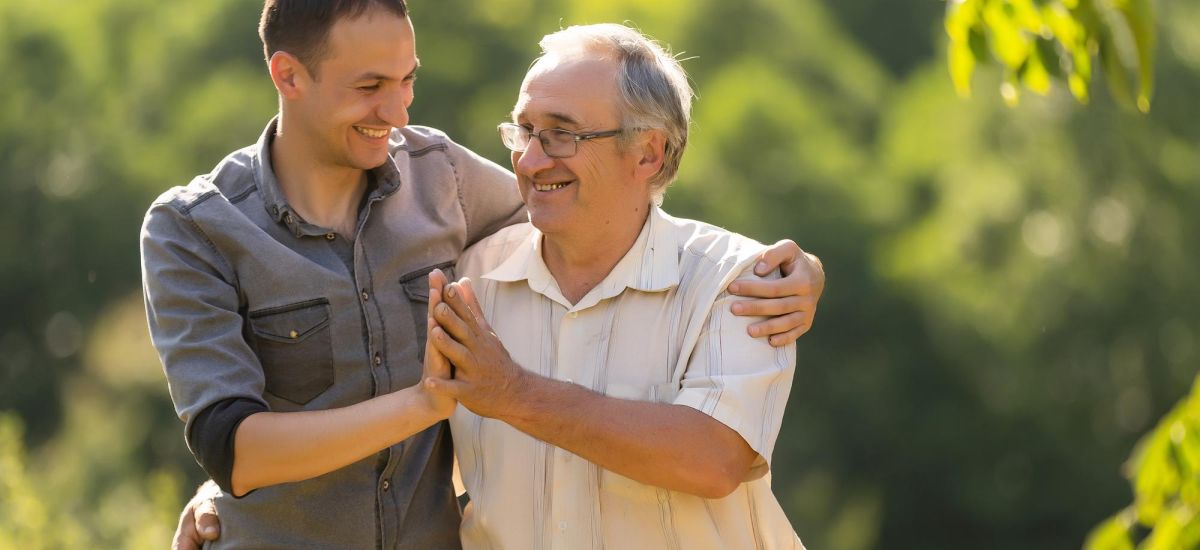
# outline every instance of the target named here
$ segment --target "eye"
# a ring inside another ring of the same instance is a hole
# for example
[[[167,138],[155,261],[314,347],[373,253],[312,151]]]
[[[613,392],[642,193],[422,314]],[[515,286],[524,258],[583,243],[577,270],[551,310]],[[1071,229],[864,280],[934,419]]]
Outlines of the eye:
[[[364,85],[358,86],[357,89],[364,92],[374,92],[380,89],[381,86],[381,82],[373,82],[375,83]]]

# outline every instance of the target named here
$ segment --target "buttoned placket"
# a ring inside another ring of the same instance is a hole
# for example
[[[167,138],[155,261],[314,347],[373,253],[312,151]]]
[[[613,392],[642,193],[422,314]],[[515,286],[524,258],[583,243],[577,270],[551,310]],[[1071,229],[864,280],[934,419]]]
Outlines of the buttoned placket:
[[[553,548],[569,548],[586,547],[584,535],[590,532],[589,525],[579,523],[579,507],[587,506],[591,496],[585,484],[592,482],[587,474],[579,469],[587,470],[589,462],[573,459],[574,455],[569,451],[553,446],[554,464],[553,486],[555,498],[550,502],[551,539]],[[596,339],[588,337],[588,324],[595,319],[588,318],[604,308],[601,303],[582,310],[568,308],[558,321],[558,341],[554,377],[558,379],[592,389],[597,378],[592,361],[578,362],[575,357],[595,357],[598,352]]]
[[[375,191],[368,198],[358,221],[354,238],[350,240],[353,252],[353,269],[351,273],[365,333],[367,367],[371,369],[373,398],[391,392],[392,374],[388,369],[383,344],[386,340],[382,313],[376,299],[375,278],[370,270],[365,241],[365,228],[369,222],[373,206],[384,198]],[[389,448],[381,451],[386,458],[376,483],[377,500],[381,521],[380,526],[383,546],[388,547],[398,536],[398,511],[391,493],[393,488],[392,477],[398,463],[398,453]],[[307,223],[295,216],[286,205],[282,208],[272,207],[272,212],[298,237],[324,238],[329,241],[337,240],[337,233]]]

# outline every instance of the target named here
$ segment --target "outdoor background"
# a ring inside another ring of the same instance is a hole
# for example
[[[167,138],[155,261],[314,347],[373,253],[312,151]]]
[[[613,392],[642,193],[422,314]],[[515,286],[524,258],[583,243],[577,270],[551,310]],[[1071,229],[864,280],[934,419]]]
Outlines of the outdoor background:
[[[822,257],[829,280],[813,330],[799,342],[797,377],[774,457],[774,490],[803,540],[813,549],[924,548],[1078,548],[1090,530],[1134,499],[1121,468],[1137,441],[1190,389],[1200,355],[1200,1],[1157,1],[1156,89],[1149,115],[1117,107],[1101,79],[1092,82],[1090,105],[1079,105],[1061,85],[1045,97],[1025,93],[1015,108],[1001,100],[999,69],[980,67],[970,100],[956,97],[946,62],[945,3],[935,0],[663,0],[649,1],[410,0],[422,63],[411,122],[434,126],[499,163],[509,162],[493,128],[506,116],[541,35],[575,23],[628,21],[682,53],[699,95],[689,152],[664,207],[771,242],[788,237]],[[143,213],[154,196],[212,168],[227,152],[253,142],[277,106],[256,34],[258,1],[0,0],[0,548],[165,548],[180,508],[203,476],[187,451],[146,329],[138,266],[138,232]]]

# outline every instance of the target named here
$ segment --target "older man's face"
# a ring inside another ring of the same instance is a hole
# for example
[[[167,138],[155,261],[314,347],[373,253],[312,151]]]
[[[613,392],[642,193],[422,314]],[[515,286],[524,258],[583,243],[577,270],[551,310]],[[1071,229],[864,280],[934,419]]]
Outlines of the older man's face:
[[[538,140],[531,139],[525,152],[512,152],[512,161],[521,193],[529,209],[533,224],[546,235],[584,231],[601,231],[612,224],[641,223],[651,198],[648,184],[634,174],[640,157],[634,148],[627,152],[621,149],[617,136],[577,142],[577,154],[568,158],[554,158],[547,156]],[[617,109],[616,62],[592,57],[547,57],[539,61],[527,74],[514,110],[514,122],[536,132],[544,129],[559,128],[582,134],[620,129],[620,117]]]

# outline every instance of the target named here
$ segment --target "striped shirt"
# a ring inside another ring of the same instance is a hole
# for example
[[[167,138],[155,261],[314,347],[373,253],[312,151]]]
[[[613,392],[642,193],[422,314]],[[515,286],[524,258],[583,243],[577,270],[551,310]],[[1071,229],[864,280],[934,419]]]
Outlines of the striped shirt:
[[[517,363],[543,376],[578,384],[613,397],[678,404],[699,410],[735,430],[760,455],[748,477],[729,497],[709,499],[639,483],[529,436],[500,421],[480,417],[460,406],[450,420],[463,482],[471,498],[461,529],[463,548],[524,549],[644,548],[683,549],[803,549],[770,488],[769,466],[796,365],[794,344],[778,349],[747,335],[747,325],[760,319],[734,316],[729,310],[733,297],[724,290],[733,280],[755,278],[751,268],[763,247],[759,243],[713,226],[672,217],[653,207],[637,241],[607,277],[574,305],[564,298],[541,256],[542,235],[528,223],[509,227],[473,246],[459,258],[459,273],[472,279],[486,317]]]

